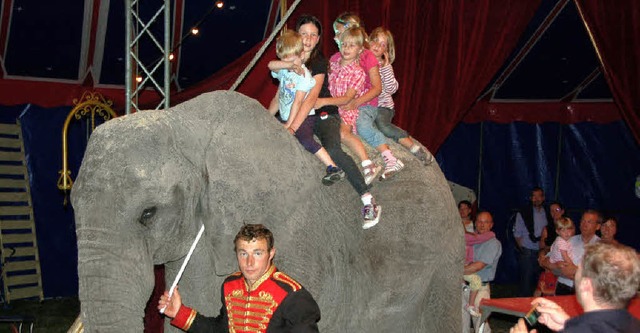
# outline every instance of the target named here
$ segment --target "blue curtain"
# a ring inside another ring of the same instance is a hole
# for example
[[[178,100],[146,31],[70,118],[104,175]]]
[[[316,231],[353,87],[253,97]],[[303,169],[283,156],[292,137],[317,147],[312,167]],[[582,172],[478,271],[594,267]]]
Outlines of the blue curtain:
[[[637,236],[640,232],[640,199],[634,195],[635,178],[640,174],[640,149],[623,121],[606,124],[582,123],[564,125],[557,123],[534,124],[519,122],[504,124],[486,122],[469,124],[460,123],[438,152],[437,159],[446,177],[450,180],[475,190],[479,198],[479,208],[491,212],[494,217],[494,230],[504,247],[496,278],[498,282],[510,283],[517,281],[517,265],[510,221],[515,211],[528,203],[532,186],[540,186],[545,190],[547,202],[557,199],[564,204],[570,217],[577,223],[583,210],[590,208],[600,209],[604,214],[619,218],[617,240],[640,250],[640,240]]]
[[[70,204],[64,205],[66,197],[57,187],[58,173],[62,168],[62,134],[63,124],[72,107],[44,108],[30,104],[10,107],[0,106],[0,123],[14,123],[18,118],[21,123],[26,157],[30,178],[31,192],[39,251],[44,297],[54,297],[73,296],[78,294],[77,258],[77,248],[73,210]],[[83,120],[73,120],[69,128],[68,137],[68,163],[73,179],[77,177],[78,171],[87,142],[87,123]]]

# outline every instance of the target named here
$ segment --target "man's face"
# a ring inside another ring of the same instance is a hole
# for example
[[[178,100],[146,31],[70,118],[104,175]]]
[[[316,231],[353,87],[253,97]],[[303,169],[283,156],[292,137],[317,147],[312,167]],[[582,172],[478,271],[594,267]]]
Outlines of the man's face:
[[[580,231],[583,236],[588,238],[595,235],[595,231],[599,229],[598,218],[597,214],[591,213],[585,213],[582,217],[580,224]]]
[[[480,234],[491,231],[493,224],[492,216],[488,213],[486,212],[482,212],[477,216],[476,223],[476,229],[479,234]]]
[[[247,282],[251,285],[255,283],[269,269],[271,261],[275,254],[275,248],[272,248],[269,252],[267,241],[266,239],[254,239],[250,241],[246,241],[241,239],[236,242],[236,252],[239,268]]]
[[[545,199],[545,197],[543,191],[539,190],[534,190],[536,191],[532,191],[531,200],[533,206],[537,208],[541,207]]]

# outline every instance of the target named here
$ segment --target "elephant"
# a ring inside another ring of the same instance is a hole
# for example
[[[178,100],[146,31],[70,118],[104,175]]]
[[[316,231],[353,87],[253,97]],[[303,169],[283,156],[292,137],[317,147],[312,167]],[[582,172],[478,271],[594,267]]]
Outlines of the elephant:
[[[328,187],[321,184],[324,169],[319,161],[305,150],[258,101],[236,92],[214,90],[166,110],[144,111],[114,119],[98,127],[90,138],[71,196],[76,222],[81,319],[87,332],[142,332],[145,306],[154,286],[153,266],[164,263],[167,286],[173,281],[200,227],[205,225],[205,231],[184,271],[179,286],[183,301],[205,315],[217,315],[220,308],[220,286],[225,276],[238,270],[232,242],[234,235],[243,223],[262,223],[272,230],[275,237],[275,265],[309,290],[321,307],[320,331],[326,332],[455,332],[461,329],[460,296],[464,251],[463,232],[450,188],[437,163],[425,166],[397,143],[388,141],[397,156],[405,161],[405,168],[392,180],[375,182],[372,191],[382,209],[380,224],[363,231],[359,197],[346,180]],[[174,331],[165,320],[166,331]]]

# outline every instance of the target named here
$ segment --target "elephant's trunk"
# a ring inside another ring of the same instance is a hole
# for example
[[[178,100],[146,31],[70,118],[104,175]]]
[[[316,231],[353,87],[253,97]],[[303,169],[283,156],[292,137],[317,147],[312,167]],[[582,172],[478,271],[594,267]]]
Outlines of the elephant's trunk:
[[[99,228],[81,228],[77,230],[78,240],[78,256],[79,294],[81,305],[81,314],[86,332],[143,332],[143,325],[144,309],[154,286],[153,267],[147,253],[139,248],[144,242],[129,235],[115,234],[112,230]],[[112,240],[120,238],[117,242],[104,240]]]

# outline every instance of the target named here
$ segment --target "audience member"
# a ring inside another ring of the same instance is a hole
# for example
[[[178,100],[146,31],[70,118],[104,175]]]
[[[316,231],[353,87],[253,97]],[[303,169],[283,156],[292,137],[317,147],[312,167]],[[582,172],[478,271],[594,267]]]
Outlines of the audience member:
[[[480,234],[476,234],[475,232],[465,232],[465,265],[472,263],[474,260],[474,251],[473,249],[474,245],[480,244],[495,238],[495,233],[491,231]],[[482,279],[479,275],[474,273],[475,274],[464,275],[462,279],[467,282],[470,289],[470,293],[468,302],[467,311],[474,316],[479,317],[480,313],[477,307],[474,306],[477,295],[482,286]]]
[[[531,194],[531,205],[520,210],[516,217],[516,222],[514,228],[514,236],[516,240],[519,251],[519,268],[520,278],[518,291],[520,297],[528,297],[533,295],[540,272],[540,267],[537,263],[541,236],[544,227],[548,225],[553,225],[552,217],[544,208],[545,195],[543,190],[538,187],[533,187]]]
[[[584,257],[578,267],[575,277],[576,294],[577,300],[584,310],[584,314],[571,318],[559,305],[552,301],[544,298],[538,298],[532,301],[540,315],[538,321],[553,330],[569,333],[629,333],[640,332],[640,321],[632,316],[626,309],[632,298],[636,296],[640,283],[640,260],[632,248],[616,244],[600,243],[586,246]],[[510,333],[527,333],[527,328],[523,319],[519,319],[517,325],[510,329]]]
[[[573,263],[564,262],[550,263],[548,256],[541,261],[541,266],[552,270],[559,270],[558,281],[556,289],[556,295],[569,295],[575,293],[573,280],[577,267],[574,263],[580,263],[584,255],[585,245],[598,242],[601,239],[595,234],[599,227],[602,219],[599,212],[595,210],[588,210],[583,213],[580,223],[580,229],[581,233],[572,237],[569,241],[573,249],[573,253],[571,257]]]
[[[542,232],[540,242],[540,249],[546,248],[550,249],[550,247],[554,242],[557,235],[554,228],[549,228],[545,227]],[[554,222],[565,216],[565,208],[561,203],[557,201],[553,201],[549,206],[549,211],[553,222]]]
[[[170,298],[167,290],[161,297],[158,304],[158,310],[163,309],[166,316],[173,319],[170,324],[185,331],[192,332],[256,332],[260,331],[273,332],[318,332],[317,323],[320,319],[320,309],[310,293],[292,278],[277,269],[272,263],[276,252],[273,235],[270,230],[260,224],[247,224],[242,227],[234,239],[236,257],[240,270],[226,278],[222,286],[222,305],[218,317],[207,317],[182,304],[181,297],[177,287]]]
[[[461,219],[465,232],[471,232],[471,233],[475,232],[474,224],[472,216],[472,203],[467,200],[463,200],[458,203],[458,208]]]
[[[557,281],[557,277],[550,269],[546,268],[541,272],[538,282],[537,287],[533,295],[534,297],[547,296],[555,296]],[[539,261],[543,259],[550,251],[550,248],[544,248],[539,251]]]
[[[614,217],[610,217],[605,219],[601,226],[600,225],[601,242],[609,243],[614,244],[620,244],[615,238],[617,231],[617,219]]]
[[[480,244],[474,245],[473,249],[474,251],[473,262],[465,265],[464,270],[465,275],[475,274],[479,275],[482,281],[482,285],[476,297],[474,306],[478,308],[482,299],[486,298],[490,298],[490,282],[494,279],[498,261],[502,253],[501,243],[495,238]],[[477,233],[481,235],[490,232],[494,224],[492,216],[489,212],[482,212],[477,215],[476,222]],[[468,332],[469,326],[470,315],[467,311],[468,306],[469,292],[468,288],[463,288],[463,332]],[[481,323],[479,317],[474,317],[473,322],[474,326],[477,330]],[[487,322],[484,332],[491,332]]]

